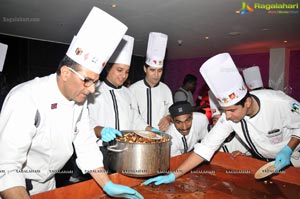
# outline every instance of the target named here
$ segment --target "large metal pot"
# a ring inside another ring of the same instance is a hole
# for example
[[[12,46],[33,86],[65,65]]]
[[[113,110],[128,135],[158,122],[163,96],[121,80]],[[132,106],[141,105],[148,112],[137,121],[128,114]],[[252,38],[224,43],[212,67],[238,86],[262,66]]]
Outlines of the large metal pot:
[[[108,150],[110,151],[110,168],[122,174],[127,176],[138,177],[146,177],[153,176],[167,172],[169,168],[170,158],[171,137],[164,133],[160,135],[165,136],[170,138],[170,140],[166,142],[150,143],[133,143],[118,141],[116,141],[116,145],[108,146]],[[136,132],[134,131],[122,131],[123,135],[129,132]]]

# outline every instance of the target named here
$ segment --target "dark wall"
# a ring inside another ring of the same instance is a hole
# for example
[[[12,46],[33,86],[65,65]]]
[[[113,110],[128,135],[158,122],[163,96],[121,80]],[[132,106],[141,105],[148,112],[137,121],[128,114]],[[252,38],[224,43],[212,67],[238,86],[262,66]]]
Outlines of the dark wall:
[[[0,42],[8,45],[8,48],[5,62],[3,70],[0,74],[0,107],[1,109],[3,99],[11,88],[18,84],[32,79],[35,77],[40,77],[55,73],[57,68],[60,61],[68,50],[69,45],[62,44],[28,39],[3,35],[0,34]],[[130,84],[144,78],[144,74],[143,67],[145,61],[145,57],[137,56],[133,56],[132,59],[129,77]]]

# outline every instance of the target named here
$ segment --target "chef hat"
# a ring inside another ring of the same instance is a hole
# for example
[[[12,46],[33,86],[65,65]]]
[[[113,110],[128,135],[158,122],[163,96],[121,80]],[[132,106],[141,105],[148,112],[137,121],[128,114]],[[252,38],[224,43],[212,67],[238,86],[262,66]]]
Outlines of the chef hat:
[[[110,63],[114,63],[125,64],[130,66],[131,62],[132,55],[134,43],[134,38],[130,36],[126,35],[124,35],[123,39],[122,39],[117,48],[113,54],[109,61]]]
[[[242,78],[235,65],[231,57],[228,53],[224,53],[214,56],[209,59],[201,66],[200,71],[208,86],[215,96],[221,107],[227,107],[235,104],[241,100],[247,93],[247,90]]]
[[[105,12],[94,6],[83,24],[80,29],[78,33],[73,39],[69,48],[66,55],[84,67],[96,73],[100,74],[102,70],[124,35],[128,28],[122,23],[118,20]]]
[[[165,55],[168,37],[166,34],[155,32],[150,32],[149,35],[147,50],[146,59],[146,64],[150,66],[158,68],[162,68]]]
[[[169,111],[172,117],[175,117],[186,114],[191,114],[192,112],[192,107],[190,103],[186,101],[177,101],[179,102],[175,102],[174,104],[169,107]]]
[[[212,115],[213,118],[215,115],[219,115],[221,114],[219,110],[219,105],[216,98],[210,90],[208,91],[209,101],[210,108]]]
[[[264,87],[263,86],[263,84],[259,68],[258,66],[254,66],[243,70],[243,74],[245,81],[246,85],[252,90],[255,89]]]
[[[5,60],[8,46],[6,44],[0,43],[0,72],[2,72],[4,65]]]

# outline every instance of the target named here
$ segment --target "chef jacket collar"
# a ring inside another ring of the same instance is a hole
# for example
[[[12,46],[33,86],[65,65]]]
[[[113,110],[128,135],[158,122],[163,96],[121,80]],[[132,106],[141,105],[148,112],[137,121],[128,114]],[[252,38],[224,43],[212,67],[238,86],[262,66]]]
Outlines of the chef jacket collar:
[[[258,112],[254,115],[250,117],[251,116],[244,116],[244,120],[245,118],[246,120],[254,118],[260,111],[260,101],[258,97],[252,94],[250,94],[250,97],[254,98],[257,102],[259,107],[259,108]]]
[[[110,87],[116,89],[118,89],[122,88],[122,85],[118,87],[115,86],[106,79],[103,81]]]
[[[54,93],[53,95],[53,97],[54,95],[52,104],[56,104],[60,105],[62,104],[70,106],[72,106],[77,103],[76,102],[72,100],[67,99],[60,90],[57,82],[57,74],[55,73],[50,76],[50,81],[56,82],[52,85],[55,85],[53,89],[53,92],[51,88],[51,90],[49,90]]]
[[[147,83],[146,79],[144,79],[144,83],[147,87],[151,88],[151,86]],[[158,86],[160,82],[159,82],[153,87],[157,87]]]
[[[256,116],[260,111],[260,101],[258,97],[252,94],[249,95],[254,98],[257,102],[259,107],[259,109],[257,113],[251,117],[249,118],[252,118]]]

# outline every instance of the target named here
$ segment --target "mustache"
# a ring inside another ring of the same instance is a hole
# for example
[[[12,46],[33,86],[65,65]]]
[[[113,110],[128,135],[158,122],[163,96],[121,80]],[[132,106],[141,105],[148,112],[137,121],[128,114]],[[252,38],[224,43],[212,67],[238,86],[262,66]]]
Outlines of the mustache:
[[[182,132],[185,131],[190,131],[191,127],[190,127],[186,129],[177,129]]]

